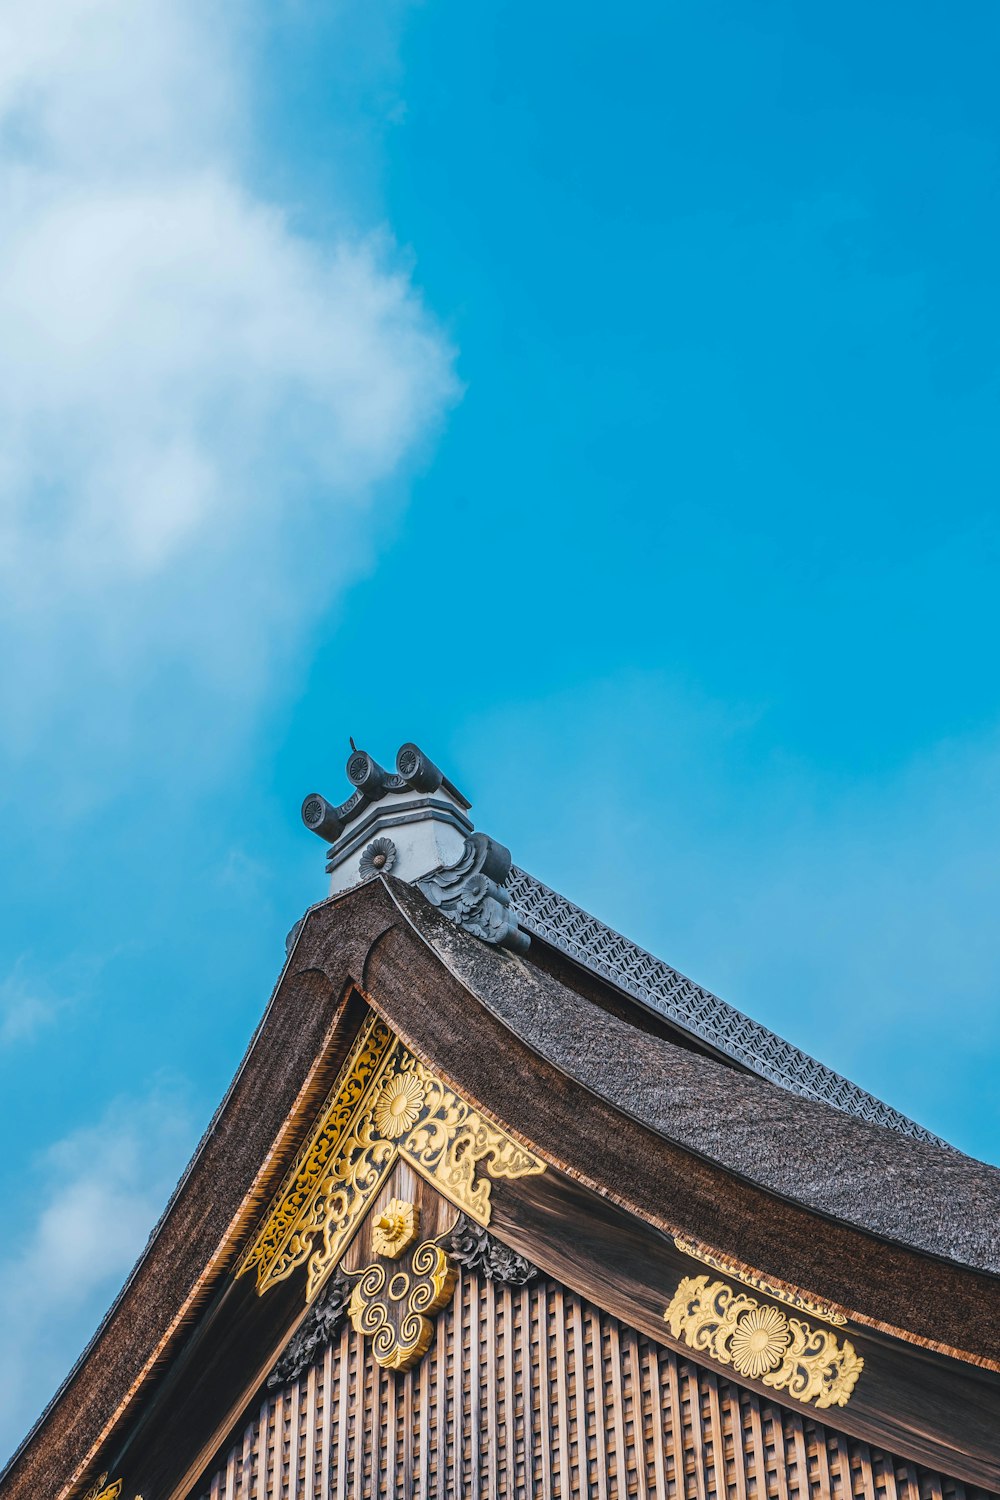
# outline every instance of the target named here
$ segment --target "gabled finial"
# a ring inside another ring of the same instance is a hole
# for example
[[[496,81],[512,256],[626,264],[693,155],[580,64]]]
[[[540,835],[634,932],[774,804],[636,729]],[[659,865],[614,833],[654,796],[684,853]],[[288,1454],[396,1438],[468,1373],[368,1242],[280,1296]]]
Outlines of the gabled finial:
[[[509,850],[476,832],[467,814],[471,804],[424,752],[408,741],[397,752],[395,773],[387,771],[349,737],[351,751],[345,771],[355,790],[344,802],[334,806],[318,793],[308,794],[301,807],[304,826],[329,842],[327,871],[331,876],[331,895],[388,873],[417,885],[434,906],[457,925],[488,942],[525,952],[529,939],[519,928],[503,884],[511,865]]]

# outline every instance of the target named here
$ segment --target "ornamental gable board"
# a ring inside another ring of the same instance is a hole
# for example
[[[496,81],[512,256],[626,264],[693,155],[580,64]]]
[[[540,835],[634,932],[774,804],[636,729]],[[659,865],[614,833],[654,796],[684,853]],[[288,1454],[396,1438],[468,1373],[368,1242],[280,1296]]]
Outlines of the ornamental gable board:
[[[390,773],[360,750],[347,762],[351,793],[337,805],[312,793],[302,819],[328,843],[329,893],[291,931],[287,961],[244,1061],[139,1263],[89,1347],[0,1479],[0,1500],[223,1500],[327,1500],[344,1496],[495,1496],[943,1497],[1000,1493],[1000,1177],[783,1041],[513,866],[508,851],[472,826],[469,802],[414,744],[406,744]]]

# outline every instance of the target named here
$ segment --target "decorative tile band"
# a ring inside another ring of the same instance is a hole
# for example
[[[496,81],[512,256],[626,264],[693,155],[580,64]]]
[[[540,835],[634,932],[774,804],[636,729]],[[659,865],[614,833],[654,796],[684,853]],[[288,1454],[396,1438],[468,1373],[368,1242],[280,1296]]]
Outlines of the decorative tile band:
[[[848,1340],[840,1342],[830,1330],[813,1328],[806,1321],[787,1316],[784,1311],[703,1275],[683,1278],[663,1316],[674,1337],[724,1365],[731,1365],[737,1373],[805,1403],[814,1403],[817,1408],[847,1405],[865,1363]]]
[[[764,1077],[801,1096],[821,1100],[851,1114],[913,1138],[945,1145],[938,1137],[787,1042],[578,907],[515,865],[504,882],[520,926],[605,978],[647,1006]]]

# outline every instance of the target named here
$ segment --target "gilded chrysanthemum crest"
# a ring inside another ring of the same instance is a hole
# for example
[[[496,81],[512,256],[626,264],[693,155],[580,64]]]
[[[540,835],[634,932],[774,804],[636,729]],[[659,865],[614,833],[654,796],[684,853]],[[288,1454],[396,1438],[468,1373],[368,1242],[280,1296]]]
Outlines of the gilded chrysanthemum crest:
[[[381,1134],[391,1139],[395,1139],[409,1132],[418,1120],[424,1102],[425,1092],[422,1085],[413,1074],[399,1073],[385,1081],[375,1105],[374,1116],[374,1125]]]
[[[725,1284],[702,1276],[682,1278],[664,1316],[673,1336],[750,1379],[756,1379],[776,1390],[783,1390],[802,1403],[814,1403],[819,1409],[847,1404],[865,1364],[848,1339],[841,1342],[831,1330],[814,1327]]]
[[[753,1378],[760,1378],[763,1374],[779,1365],[789,1342],[788,1321],[778,1309],[764,1306],[744,1312],[738,1320],[730,1340],[730,1345],[734,1367],[738,1372]]]

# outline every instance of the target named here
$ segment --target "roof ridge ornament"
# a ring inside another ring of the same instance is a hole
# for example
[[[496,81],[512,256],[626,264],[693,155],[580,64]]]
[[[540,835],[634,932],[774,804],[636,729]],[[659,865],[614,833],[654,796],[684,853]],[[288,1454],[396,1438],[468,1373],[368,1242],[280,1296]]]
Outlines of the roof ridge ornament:
[[[462,855],[454,864],[440,867],[416,882],[418,888],[441,913],[467,932],[488,942],[521,953],[527,952],[530,942],[528,934],[519,929],[516,912],[510,907],[510,894],[502,887],[513,864],[509,850],[481,833],[474,833],[466,840]]]
[[[351,739],[352,752],[346,764],[346,773],[356,790],[343,802],[335,805],[318,793],[311,793],[304,799],[301,810],[302,821],[310,831],[331,842],[337,841],[350,823],[354,822],[370,804],[378,802],[390,794],[412,791],[432,793],[442,789],[465,812],[472,805],[415,744],[407,741],[397,752],[395,773],[388,772],[365,751],[356,749]]]
[[[504,883],[512,867],[509,850],[475,830],[468,814],[471,803],[416,744],[406,741],[397,752],[395,772],[386,771],[367,751],[357,748],[352,738],[345,772],[354,789],[345,801],[335,805],[318,793],[309,793],[302,805],[302,821],[311,832],[331,842],[326,870],[331,876],[331,896],[388,873],[417,886],[439,911],[462,929],[489,943],[522,953],[529,947],[530,937],[520,929]]]

